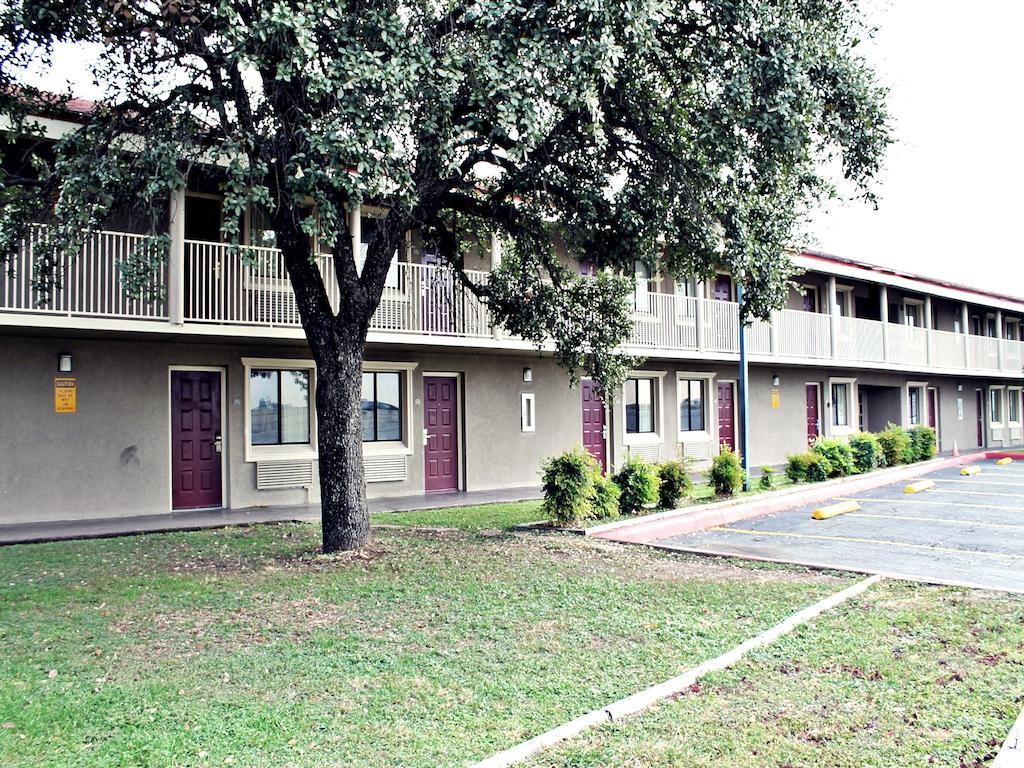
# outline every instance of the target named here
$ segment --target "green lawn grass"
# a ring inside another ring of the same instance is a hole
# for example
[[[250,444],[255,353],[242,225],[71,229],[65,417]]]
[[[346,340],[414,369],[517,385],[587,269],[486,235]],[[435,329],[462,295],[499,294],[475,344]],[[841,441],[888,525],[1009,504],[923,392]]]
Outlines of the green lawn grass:
[[[361,553],[326,557],[317,554],[317,525],[289,524],[0,548],[0,764],[7,766],[405,766],[409,768],[463,765],[716,655],[794,611],[850,583],[849,577],[657,553],[564,535],[517,535],[493,531],[534,512],[527,504],[499,508],[394,515],[383,519],[412,525],[456,525],[469,530],[377,527],[371,548]]]
[[[995,593],[884,582],[728,670],[707,676],[690,693],[637,717],[587,733],[531,762],[532,768],[707,767],[753,768],[791,766],[833,768],[944,766],[951,768],[979,768],[992,759],[1024,704],[1024,598]]]
[[[421,527],[446,527],[472,531],[495,529],[509,529],[519,524],[538,521],[544,517],[540,499],[520,502],[492,504],[438,509],[418,510],[402,512],[378,512],[371,517],[377,524]]]

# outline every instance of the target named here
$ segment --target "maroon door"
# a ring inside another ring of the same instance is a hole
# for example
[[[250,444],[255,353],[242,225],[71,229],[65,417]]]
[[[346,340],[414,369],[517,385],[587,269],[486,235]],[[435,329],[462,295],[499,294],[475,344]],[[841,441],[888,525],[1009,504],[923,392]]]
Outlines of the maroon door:
[[[936,390],[929,387],[926,394],[927,406],[927,425],[933,429],[937,429],[937,413]]]
[[[980,447],[984,446],[984,401],[982,389],[976,389],[976,396],[977,431],[977,445]]]
[[[220,399],[221,378],[219,372],[197,371],[171,371],[172,510],[220,507],[222,503],[222,477],[220,443],[221,421]]]
[[[819,386],[816,384],[806,384],[806,419],[807,441],[808,445],[812,445],[817,439],[820,433],[819,404]]]
[[[425,407],[424,422],[427,434],[427,441],[425,449],[425,491],[449,491],[458,489],[457,402],[457,380],[453,377],[424,377],[424,399]]]
[[[721,301],[732,301],[732,281],[729,275],[720,274],[716,276],[714,287],[714,299]]]
[[[585,378],[582,382],[582,413],[583,445],[598,461],[603,471],[607,468],[606,457],[605,424],[605,408],[593,381]]]
[[[734,453],[736,451],[735,434],[735,414],[733,398],[733,388],[731,383],[719,383],[717,387],[718,409],[718,443],[727,445]]]
[[[817,312],[817,294],[816,290],[807,289],[803,295],[803,310],[807,312]]]

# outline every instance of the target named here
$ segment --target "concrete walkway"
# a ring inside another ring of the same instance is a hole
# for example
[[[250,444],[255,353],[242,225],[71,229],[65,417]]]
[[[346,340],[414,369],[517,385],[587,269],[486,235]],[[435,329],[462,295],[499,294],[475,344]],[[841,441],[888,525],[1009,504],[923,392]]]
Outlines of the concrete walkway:
[[[308,505],[291,505],[175,512],[167,514],[11,524],[0,525],[0,545],[74,539],[106,537],[161,532],[194,530],[239,525],[289,521],[315,521],[320,519],[320,504]],[[497,490],[443,493],[376,499],[369,500],[370,512],[396,512],[539,499],[542,493],[538,487],[520,487]]]

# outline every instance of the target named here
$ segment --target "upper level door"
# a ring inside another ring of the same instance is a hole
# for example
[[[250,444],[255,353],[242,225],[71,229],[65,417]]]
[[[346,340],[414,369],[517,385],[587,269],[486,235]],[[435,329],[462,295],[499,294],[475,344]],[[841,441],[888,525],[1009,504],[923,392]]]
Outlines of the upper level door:
[[[582,415],[583,447],[596,458],[603,470],[607,469],[605,419],[605,406],[598,393],[596,386],[592,380],[584,379],[581,384],[582,398]]]
[[[424,376],[424,424],[426,431],[426,444],[424,452],[425,491],[450,491],[459,489],[458,464],[458,426],[457,377]]]
[[[221,507],[222,503],[221,399],[221,373],[216,371],[175,371],[171,372],[171,442],[172,510]]]
[[[733,301],[733,284],[730,276],[725,274],[718,274],[715,279],[713,296],[715,300],[724,301]]]

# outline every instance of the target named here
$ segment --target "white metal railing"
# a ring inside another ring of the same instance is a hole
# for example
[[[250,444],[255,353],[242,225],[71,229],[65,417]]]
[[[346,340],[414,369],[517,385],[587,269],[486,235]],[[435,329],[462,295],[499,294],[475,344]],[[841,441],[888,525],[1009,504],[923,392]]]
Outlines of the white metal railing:
[[[1024,372],[1024,341],[991,338],[805,311],[776,310],[768,322],[755,320],[745,328],[747,351],[755,357],[800,360],[835,360],[926,369],[992,371],[1018,375]],[[169,320],[163,292],[167,283],[164,269],[153,277],[137,298],[122,287],[122,269],[137,249],[150,247],[144,235],[105,231],[90,234],[79,252],[70,257],[58,256],[48,241],[45,227],[34,227],[0,274],[0,314],[20,313],[154,320]],[[233,250],[225,244],[190,240],[184,242],[182,307],[185,323],[300,327],[300,318],[281,253],[274,248],[246,247]],[[371,331],[474,338],[497,337],[488,308],[445,267],[398,262],[371,323]],[[646,291],[634,313],[633,331],[626,345],[644,353],[687,352],[714,355],[738,353],[739,316],[737,303]],[[337,310],[340,301],[332,256],[324,253],[317,260],[333,310]],[[46,296],[36,289],[38,262],[47,258],[56,261],[57,284]],[[487,272],[469,271],[468,281],[484,285]]]
[[[123,288],[122,270],[132,256],[142,249],[152,248],[145,235],[107,231],[99,231],[87,235],[79,252],[72,255],[63,254],[49,242],[47,227],[34,225],[6,264],[0,262],[0,312],[30,313],[119,318],[166,319],[168,315],[163,295],[165,283],[163,270],[150,278],[136,295]],[[53,281],[49,290],[39,290],[38,285],[41,274],[40,261],[49,261],[52,266]]]
[[[185,317],[187,321],[207,323],[297,327],[301,321],[282,255],[277,248],[243,247],[233,250],[225,244],[185,240]],[[370,325],[370,330],[487,338],[494,333],[487,307],[448,270],[436,266],[398,263]],[[340,301],[333,256],[324,254],[317,261],[332,308],[336,312]],[[470,271],[467,276],[472,283],[484,284],[487,273]]]

